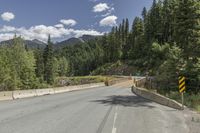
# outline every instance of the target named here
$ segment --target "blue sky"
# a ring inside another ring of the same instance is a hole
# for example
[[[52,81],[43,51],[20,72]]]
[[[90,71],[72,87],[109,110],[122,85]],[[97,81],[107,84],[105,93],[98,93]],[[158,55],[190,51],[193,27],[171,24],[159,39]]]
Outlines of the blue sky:
[[[26,39],[37,39],[45,41],[50,33],[54,40],[63,40],[72,37],[78,37],[84,34],[99,35],[109,31],[111,27],[120,23],[123,18],[129,18],[131,24],[134,16],[140,16],[142,10],[144,6],[148,8],[152,5],[152,0],[0,0],[0,13],[1,17],[0,22],[0,41],[5,40],[12,38],[14,34],[21,35]]]

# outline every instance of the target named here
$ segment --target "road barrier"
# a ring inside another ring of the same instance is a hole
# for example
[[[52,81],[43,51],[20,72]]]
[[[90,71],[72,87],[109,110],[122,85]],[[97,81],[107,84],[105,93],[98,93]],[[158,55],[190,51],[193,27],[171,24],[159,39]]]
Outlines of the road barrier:
[[[54,89],[36,89],[36,95],[39,96],[47,95],[54,94],[55,93]]]
[[[136,94],[137,95],[141,96],[142,97],[158,103],[169,107],[181,110],[183,109],[181,104],[177,102],[176,101],[163,96],[159,94],[154,92],[150,92],[150,91],[143,88],[134,87],[133,85],[132,90],[132,92]]]
[[[55,94],[62,93],[69,92],[69,88],[71,87],[57,87],[59,88],[54,88],[54,90]]]
[[[24,98],[31,97],[47,95],[55,94],[59,93],[63,93],[73,91],[88,89],[97,87],[101,87],[105,86],[105,83],[101,82],[102,83],[94,83],[81,85],[73,86],[58,87],[54,88],[40,89],[26,90],[22,90],[10,91],[0,92],[0,101],[3,100],[11,100]],[[109,85],[113,84],[112,85],[130,80],[130,78],[120,78],[120,79],[113,81],[110,82]]]
[[[24,98],[31,97],[47,95],[50,95],[58,93],[62,93],[66,92],[79,90],[88,89],[92,88],[105,86],[105,84],[103,83],[93,83],[89,84],[73,86],[60,87],[54,88],[40,89],[28,90],[24,90],[8,91],[0,92],[0,101],[7,100],[11,100]]]
[[[16,90],[18,91],[13,91],[13,99],[18,99],[22,98],[33,97],[37,96],[36,91],[34,90]]]
[[[132,85],[132,92],[139,96],[143,97],[144,98],[155,102],[169,107],[181,110],[183,109],[181,104],[177,102],[176,101],[166,97],[155,92],[153,92],[143,88],[140,88],[145,85],[144,79],[136,80],[134,79],[135,84],[134,85],[133,87]],[[139,85],[140,87],[138,87]]]
[[[2,91],[4,92],[0,92],[0,101],[7,100],[12,100],[13,98],[13,92],[11,91]]]
[[[130,77],[126,77],[124,78],[120,78],[112,80],[109,80],[104,83],[108,86],[110,86],[123,82],[130,80],[132,79]]]

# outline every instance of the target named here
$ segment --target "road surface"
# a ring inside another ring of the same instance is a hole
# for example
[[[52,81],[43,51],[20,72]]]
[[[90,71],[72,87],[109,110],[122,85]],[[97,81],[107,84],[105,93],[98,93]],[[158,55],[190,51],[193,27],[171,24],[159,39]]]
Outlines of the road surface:
[[[132,94],[130,88],[119,86],[113,86],[111,87],[102,87],[98,88],[53,95],[10,101],[6,101],[0,102],[0,133],[188,133],[189,131],[182,112],[171,108],[166,107],[144,99]]]

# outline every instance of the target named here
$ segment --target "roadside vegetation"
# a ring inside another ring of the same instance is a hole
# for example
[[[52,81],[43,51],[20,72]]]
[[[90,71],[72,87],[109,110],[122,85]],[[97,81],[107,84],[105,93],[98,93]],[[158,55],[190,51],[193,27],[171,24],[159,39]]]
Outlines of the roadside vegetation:
[[[111,76],[78,76],[74,77],[60,77],[55,79],[55,83],[54,86],[62,86],[75,85],[88,84],[93,83],[108,82],[106,81],[117,79],[117,77]]]
[[[200,111],[200,94],[196,94],[196,95],[193,94],[191,95],[187,93],[185,93],[184,96],[184,104],[188,107],[192,108],[198,111],[199,113]],[[173,99],[181,103],[181,98],[180,93],[176,92],[172,92],[167,95],[168,97]]]
[[[125,18],[118,26],[114,26],[111,31],[103,36],[99,36],[93,39],[74,45],[67,45],[61,49],[54,49],[50,36],[49,37],[47,45],[45,49],[29,49],[24,45],[21,37],[14,36],[12,45],[7,46],[5,45],[0,47],[0,90],[32,89],[37,88],[44,88],[50,86],[57,85],[62,79],[66,80],[66,84],[75,85],[81,83],[87,83],[104,81],[105,77],[98,76],[96,77],[73,77],[76,76],[101,75],[144,75],[148,73],[149,76],[155,77],[156,89],[163,92],[171,97],[178,98],[178,77],[181,75],[186,77],[186,84],[187,88],[185,96],[189,99],[187,105],[199,109],[200,77],[200,2],[197,0],[154,0],[150,9],[148,10],[144,7],[141,17],[136,17],[132,22]]]

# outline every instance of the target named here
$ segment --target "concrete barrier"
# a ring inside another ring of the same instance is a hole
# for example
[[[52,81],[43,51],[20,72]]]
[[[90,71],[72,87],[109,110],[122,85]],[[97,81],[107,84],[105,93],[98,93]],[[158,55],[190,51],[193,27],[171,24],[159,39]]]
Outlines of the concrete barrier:
[[[102,82],[103,83],[94,83],[82,85],[72,86],[61,87],[53,88],[42,89],[28,90],[24,90],[10,91],[0,92],[0,101],[5,100],[11,100],[23,98],[39,96],[55,94],[56,93],[62,93],[66,92],[79,90],[88,89],[92,88],[105,86],[106,85]]]
[[[70,86],[69,91],[73,91],[80,90],[93,88],[98,87],[102,87],[106,85],[102,82],[103,83],[94,83],[81,85],[75,86]]]
[[[157,103],[173,108],[181,110],[183,109],[181,104],[177,102],[174,100],[168,98],[157,93],[153,92],[150,91],[143,88],[139,88],[135,86],[132,87],[132,92],[139,96],[144,97],[142,98],[148,99]]]
[[[55,94],[60,93],[70,92],[69,91],[69,87],[57,87],[59,88],[54,88],[54,90]]]
[[[135,84],[136,87],[140,87],[144,88],[146,83],[146,78],[143,78],[136,80],[134,78]]]
[[[106,84],[108,86],[110,86],[120,83],[130,80],[133,80],[129,77],[125,77],[127,78],[122,78],[111,80],[106,81],[105,85]]]
[[[0,101],[7,100],[13,100],[13,92],[11,91],[2,91],[4,92],[0,92]]]
[[[36,89],[36,95],[39,96],[47,95],[54,94],[55,93],[54,89]]]
[[[87,89],[89,86],[89,88],[102,87],[106,85],[103,83],[95,83],[97,84],[90,83],[92,84],[87,84],[79,86],[82,88],[80,89]]]
[[[34,90],[16,90],[18,91],[13,91],[13,99],[25,98],[29,97],[33,97],[37,96],[36,93],[36,91]]]
[[[98,87],[102,87],[106,85],[102,82],[103,83],[94,83],[82,85],[70,86],[62,87],[54,88],[55,93],[63,93],[67,92],[80,90],[93,88]]]

